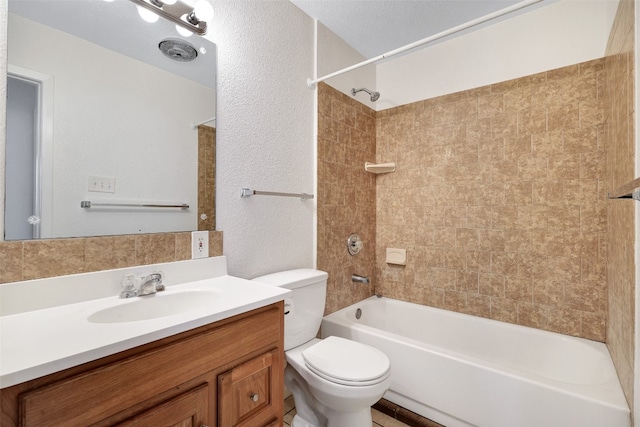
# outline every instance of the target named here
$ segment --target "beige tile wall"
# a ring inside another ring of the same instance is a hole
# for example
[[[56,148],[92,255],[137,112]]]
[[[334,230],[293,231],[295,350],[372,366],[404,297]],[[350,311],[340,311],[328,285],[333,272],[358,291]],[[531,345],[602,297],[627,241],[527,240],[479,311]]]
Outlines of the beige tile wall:
[[[215,186],[216,164],[216,129],[212,127],[202,125],[198,127],[198,230],[214,230],[216,222],[215,219]],[[207,216],[203,219],[202,214]]]
[[[0,242],[0,283],[11,282],[126,267],[191,259],[190,231],[181,233],[164,233],[65,239],[48,239],[28,241]],[[209,231],[209,256],[218,256],[223,254],[222,231]]]
[[[604,123],[603,110],[604,60],[595,60],[510,81],[431,99],[377,113],[376,157],[378,162],[396,162],[397,172],[377,178],[376,249],[376,291],[394,298],[577,336],[604,341],[607,310],[606,275],[606,224],[604,176]],[[392,266],[384,262],[386,247],[407,248],[407,266]]]
[[[326,312],[330,313],[372,295],[375,279],[375,177],[364,170],[364,162],[375,162],[375,111],[321,82],[318,87],[319,110],[318,115],[318,227],[318,251],[317,262],[318,268],[329,272]],[[357,256],[349,256],[345,242],[351,233],[358,233],[365,244],[363,249]],[[373,284],[369,285],[351,283],[351,274],[367,275]]]
[[[634,179],[635,144],[634,83],[634,2],[630,0],[621,0],[608,44],[605,65],[607,76],[606,87],[605,110],[607,122],[607,142],[605,172],[607,189],[612,190]],[[612,201],[607,204],[607,242],[608,258],[607,278],[609,313],[607,328],[607,344],[613,359],[628,402],[633,402],[634,352],[635,269],[634,256],[634,203],[639,203],[628,200]]]

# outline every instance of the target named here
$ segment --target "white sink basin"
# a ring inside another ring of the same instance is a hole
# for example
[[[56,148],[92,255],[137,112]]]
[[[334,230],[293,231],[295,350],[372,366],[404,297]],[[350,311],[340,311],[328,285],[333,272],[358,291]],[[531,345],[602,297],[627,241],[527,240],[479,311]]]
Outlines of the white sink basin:
[[[88,317],[88,321],[92,323],[117,323],[141,321],[164,317],[199,309],[205,308],[214,304],[219,295],[217,292],[210,290],[186,290],[181,292],[167,293],[161,292],[151,295],[124,300],[118,305],[102,309],[93,313]]]

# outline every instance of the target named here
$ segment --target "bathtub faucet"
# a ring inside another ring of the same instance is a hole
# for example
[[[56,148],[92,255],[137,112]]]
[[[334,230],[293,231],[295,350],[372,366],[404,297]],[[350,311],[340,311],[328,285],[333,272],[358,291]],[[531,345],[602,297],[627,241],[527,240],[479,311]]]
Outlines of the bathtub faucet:
[[[352,282],[356,282],[365,284],[369,284],[369,278],[367,277],[362,276],[354,274],[352,274],[351,278]]]

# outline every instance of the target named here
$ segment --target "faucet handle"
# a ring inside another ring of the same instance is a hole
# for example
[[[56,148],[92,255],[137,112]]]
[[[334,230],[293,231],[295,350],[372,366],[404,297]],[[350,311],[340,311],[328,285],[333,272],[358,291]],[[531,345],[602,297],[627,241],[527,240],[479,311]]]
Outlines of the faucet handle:
[[[128,298],[132,297],[137,296],[137,281],[135,275],[127,275],[121,280],[122,290],[120,294],[120,298]]]
[[[157,277],[156,282],[156,291],[164,291],[165,289],[165,285],[163,284],[164,276],[163,272],[159,271],[155,271],[151,276],[155,278]]]

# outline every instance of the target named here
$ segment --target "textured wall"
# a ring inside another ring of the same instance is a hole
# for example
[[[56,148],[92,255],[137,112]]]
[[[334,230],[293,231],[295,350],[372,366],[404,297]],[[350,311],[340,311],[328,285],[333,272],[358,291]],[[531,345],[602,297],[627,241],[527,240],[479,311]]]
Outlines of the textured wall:
[[[217,169],[216,228],[225,232],[225,250],[230,274],[248,278],[279,270],[314,266],[313,255],[315,200],[300,201],[296,198],[256,196],[246,199],[240,199],[240,189],[245,186],[256,190],[313,193],[315,177],[314,160],[314,143],[315,91],[307,87],[306,80],[313,75],[313,21],[287,0],[272,1],[218,1],[214,3],[216,12],[210,38],[218,45],[218,66]]]
[[[635,124],[634,101],[635,83],[634,44],[634,2],[630,0],[622,0],[619,5],[618,12],[611,34],[605,62],[607,76],[605,109],[607,124],[607,144],[605,169],[606,177],[606,190],[611,191],[635,178]],[[634,225],[635,202],[625,201],[610,201],[607,205],[607,228],[606,241],[608,253],[607,276],[609,311],[609,320],[607,326],[607,343],[615,365],[628,402],[633,403],[634,355],[635,296]]]
[[[318,245],[317,268],[329,272],[326,312],[330,313],[361,300],[373,294],[375,283],[375,175],[364,170],[364,162],[375,162],[375,111],[321,82],[318,87]],[[365,246],[359,254],[352,256],[347,252],[346,242],[350,233],[358,233]],[[372,284],[366,285],[350,281],[352,273],[369,277]]]
[[[602,97],[604,60],[596,60],[378,112],[376,156],[379,162],[396,162],[397,172],[379,177],[377,182],[376,291],[391,297],[543,329],[604,341],[607,300],[605,274],[606,248],[604,237],[606,226],[603,162],[604,156]],[[383,263],[385,247],[407,248],[408,264],[404,268]]]

